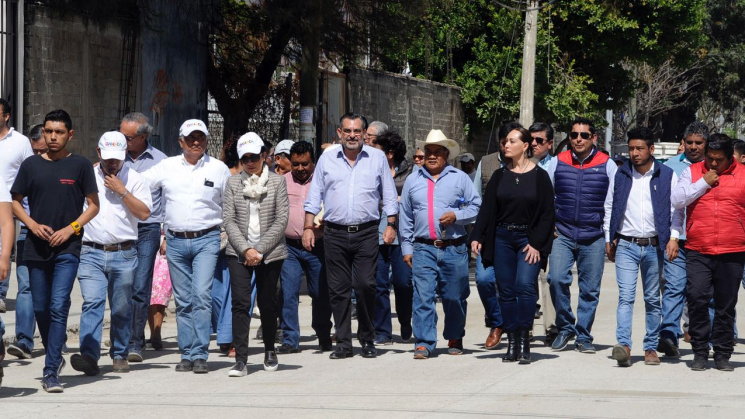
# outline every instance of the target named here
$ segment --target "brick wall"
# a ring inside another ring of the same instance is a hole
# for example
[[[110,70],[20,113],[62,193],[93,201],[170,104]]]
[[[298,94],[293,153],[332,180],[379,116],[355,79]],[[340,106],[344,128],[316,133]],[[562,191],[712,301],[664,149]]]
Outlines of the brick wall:
[[[91,23],[85,24],[82,18],[73,13],[60,15],[45,7],[27,4],[25,14],[25,43],[24,122],[23,133],[27,132],[34,125],[42,123],[45,114],[54,109],[64,109],[70,114],[73,122],[74,136],[69,148],[73,152],[95,159],[97,141],[104,132],[119,127],[118,109],[122,52],[122,37],[121,22],[113,21],[103,26]]]

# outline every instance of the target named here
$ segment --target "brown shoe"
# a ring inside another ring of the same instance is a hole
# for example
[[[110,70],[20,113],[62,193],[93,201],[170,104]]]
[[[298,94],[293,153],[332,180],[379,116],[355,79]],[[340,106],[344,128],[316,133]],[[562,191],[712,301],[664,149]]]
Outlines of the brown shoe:
[[[628,346],[617,344],[613,348],[612,352],[612,356],[617,362],[619,367],[631,367],[630,356],[630,349]]]
[[[503,333],[503,329],[499,327],[490,328],[490,332],[485,342],[485,349],[490,350],[494,349],[499,345]]]
[[[129,362],[125,359],[114,359],[113,362],[113,372],[118,373],[127,373],[130,371]]]
[[[645,353],[645,364],[648,365],[658,365],[660,364],[660,360],[655,350],[646,350]]]

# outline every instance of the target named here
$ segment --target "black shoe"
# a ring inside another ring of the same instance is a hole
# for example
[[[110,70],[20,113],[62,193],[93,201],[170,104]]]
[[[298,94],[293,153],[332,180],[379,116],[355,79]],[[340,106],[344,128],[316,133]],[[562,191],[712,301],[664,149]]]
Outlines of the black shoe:
[[[92,357],[88,355],[74,354],[70,357],[70,362],[73,369],[77,371],[83,372],[86,376],[94,376],[99,374],[100,370],[96,360]]]
[[[7,353],[16,357],[20,359],[30,359],[32,356],[31,350],[21,343],[17,343],[9,345],[7,349]]]
[[[664,338],[660,337],[658,342],[657,351],[664,353],[665,356],[672,357],[680,357],[679,348],[674,344],[672,340],[668,338]]]
[[[373,343],[374,342],[364,341],[360,343],[362,347],[361,349],[361,353],[362,357],[367,358],[375,358],[377,354],[376,349]]]
[[[206,360],[200,359],[198,359],[193,362],[193,372],[196,374],[205,374],[209,372],[209,368],[207,363]]]
[[[534,315],[534,319],[540,319],[540,318],[542,315],[543,314],[541,310],[540,311],[541,306],[540,304],[536,304],[535,314]]]
[[[554,351],[561,351],[566,348],[570,339],[574,338],[574,334],[570,332],[559,332],[558,334],[552,343],[551,350]]]
[[[320,352],[326,352],[331,351],[333,350],[333,346],[331,340],[329,340],[331,339],[323,341],[319,340],[319,346]]]
[[[707,367],[708,357],[704,355],[700,354],[694,354],[694,358],[690,365],[690,369],[694,371],[703,371],[707,369]]]
[[[725,356],[716,356],[715,354],[714,360],[716,369],[723,371],[730,372],[734,370],[734,368],[730,362],[729,361],[729,357]]]
[[[329,358],[332,359],[342,359],[349,358],[353,356],[351,349],[341,348],[343,347],[338,347],[330,354]]]
[[[231,344],[222,344],[218,346],[218,349],[221,354],[226,355],[228,354],[230,350]]]
[[[275,351],[266,351],[265,354],[263,366],[265,371],[276,371],[279,365],[277,355]]]
[[[501,361],[506,362],[513,362],[517,361],[520,353],[519,337],[517,332],[507,332],[508,339],[507,352]]]
[[[149,341],[151,346],[153,350],[158,351],[159,351],[163,350],[163,346],[162,341],[159,337],[158,339],[150,339]]]
[[[294,347],[289,344],[285,343],[284,343],[277,347],[276,349],[276,353],[279,354],[288,354],[299,353],[300,351],[298,348]]]
[[[531,362],[530,345],[531,341],[530,336],[530,330],[521,330],[517,333],[520,340],[521,351],[518,357],[519,364],[530,364]]]
[[[400,335],[403,342],[409,342],[412,337],[413,333],[413,331],[411,323],[410,322],[408,323],[402,324],[401,327]]]
[[[558,336],[558,332],[550,330],[546,333],[545,338],[545,345],[547,346],[551,346],[557,337]]]
[[[184,359],[183,359],[176,365],[175,370],[177,372],[190,372],[193,370],[194,364],[192,361]]]

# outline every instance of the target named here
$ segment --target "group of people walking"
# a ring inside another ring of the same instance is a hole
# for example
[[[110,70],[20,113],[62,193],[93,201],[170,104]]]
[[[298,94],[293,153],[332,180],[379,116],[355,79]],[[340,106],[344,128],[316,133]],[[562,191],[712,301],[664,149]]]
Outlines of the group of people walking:
[[[249,328],[254,297],[260,311],[266,372],[279,369],[278,355],[300,352],[298,301],[303,277],[312,301],[312,324],[321,351],[338,360],[353,356],[352,316],[355,310],[361,357],[376,358],[377,347],[393,343],[390,294],[393,287],[401,340],[413,343],[415,359],[429,359],[437,346],[437,301],[441,301],[448,355],[463,354],[471,254],[476,254],[476,280],[489,332],[484,347],[494,350],[507,335],[505,362],[530,363],[533,322],[542,307],[546,341],[555,352],[565,349],[573,338],[576,350],[594,354],[592,331],[606,256],[615,263],[619,292],[617,342],[612,354],[620,366],[630,366],[632,310],[639,271],[645,298],[646,334],[643,343],[646,365],[660,364],[657,352],[679,357],[680,322],[687,300],[689,333],[695,355],[691,369],[705,369],[710,346],[718,369],[729,370],[734,338],[734,309],[745,262],[745,168],[735,160],[733,142],[724,134],[712,134],[700,123],[691,124],[684,135],[685,152],[664,165],[653,159],[654,137],[644,126],[628,132],[629,160],[619,165],[598,149],[595,128],[589,119],[578,118],[569,125],[570,149],[552,156],[554,129],[540,121],[526,128],[511,122],[500,128],[498,149],[475,164],[472,154],[459,159],[467,172],[449,164],[461,155],[459,145],[439,130],[432,130],[409,163],[403,138],[385,124],[351,113],[342,116],[337,133],[340,144],[329,146],[317,160],[312,143],[284,140],[273,149],[255,133],[248,132],[226,145],[227,164],[206,154],[208,130],[202,120],[185,120],[179,131],[180,156],[167,157],[147,142],[151,127],[140,112],[125,116],[118,131],[105,132],[97,145],[98,164],[68,151],[74,132],[71,118],[63,109],[47,113],[36,144],[8,127],[10,105],[0,100],[6,116],[0,130],[0,163],[5,182],[0,185],[0,277],[9,277],[15,217],[22,226],[17,251],[29,273],[24,277],[18,262],[18,315],[31,318],[17,322],[16,340],[7,353],[23,358],[31,357],[35,322],[46,351],[42,385],[47,392],[63,392],[58,376],[66,364],[63,354],[74,278],[78,277],[84,301],[80,327],[80,352],[69,357],[72,368],[87,375],[98,375],[106,298],[111,306],[110,349],[114,373],[129,372],[129,362],[143,362],[146,320],[158,317],[150,306],[154,262],[159,251],[167,259],[176,305],[180,372],[208,373],[210,334],[216,331],[221,349],[235,348],[235,363],[227,375],[238,378],[247,375]],[[570,305],[571,268],[576,264],[580,294],[576,318]],[[163,346],[154,328],[149,341],[156,350]],[[213,313],[213,295],[220,294],[219,313]],[[282,330],[279,347],[274,346],[278,328]]]

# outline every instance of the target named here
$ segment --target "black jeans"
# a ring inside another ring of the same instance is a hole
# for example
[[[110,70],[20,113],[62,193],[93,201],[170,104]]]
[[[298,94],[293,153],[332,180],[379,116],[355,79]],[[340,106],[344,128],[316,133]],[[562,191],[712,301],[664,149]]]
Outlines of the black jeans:
[[[687,282],[686,296],[687,300],[689,317],[689,333],[691,337],[691,344],[694,353],[704,355],[708,354],[708,345],[710,340],[716,355],[722,355],[728,357],[732,354],[734,343],[734,327],[735,309],[745,261],[745,253],[733,253],[717,255],[707,255],[688,249],[686,254]],[[715,313],[713,324],[713,330],[710,324],[708,306],[713,297]]]
[[[249,310],[251,303],[251,276],[256,273],[257,302],[262,318],[261,326],[263,334],[265,351],[273,351],[277,325],[278,308],[277,301],[277,286],[282,266],[283,260],[275,261],[267,264],[263,262],[256,266],[245,266],[237,257],[228,256],[228,265],[231,278],[233,343],[236,351],[236,361],[246,362],[248,354],[248,340],[250,317]]]
[[[325,257],[331,309],[337,329],[337,346],[351,350],[352,346],[351,313],[351,292],[353,287],[357,300],[357,316],[358,326],[357,337],[360,342],[372,342],[374,338],[374,330],[373,321],[376,290],[376,271],[378,252],[378,226],[372,226],[355,233],[349,233],[345,231],[326,228],[324,240],[325,246]]]

